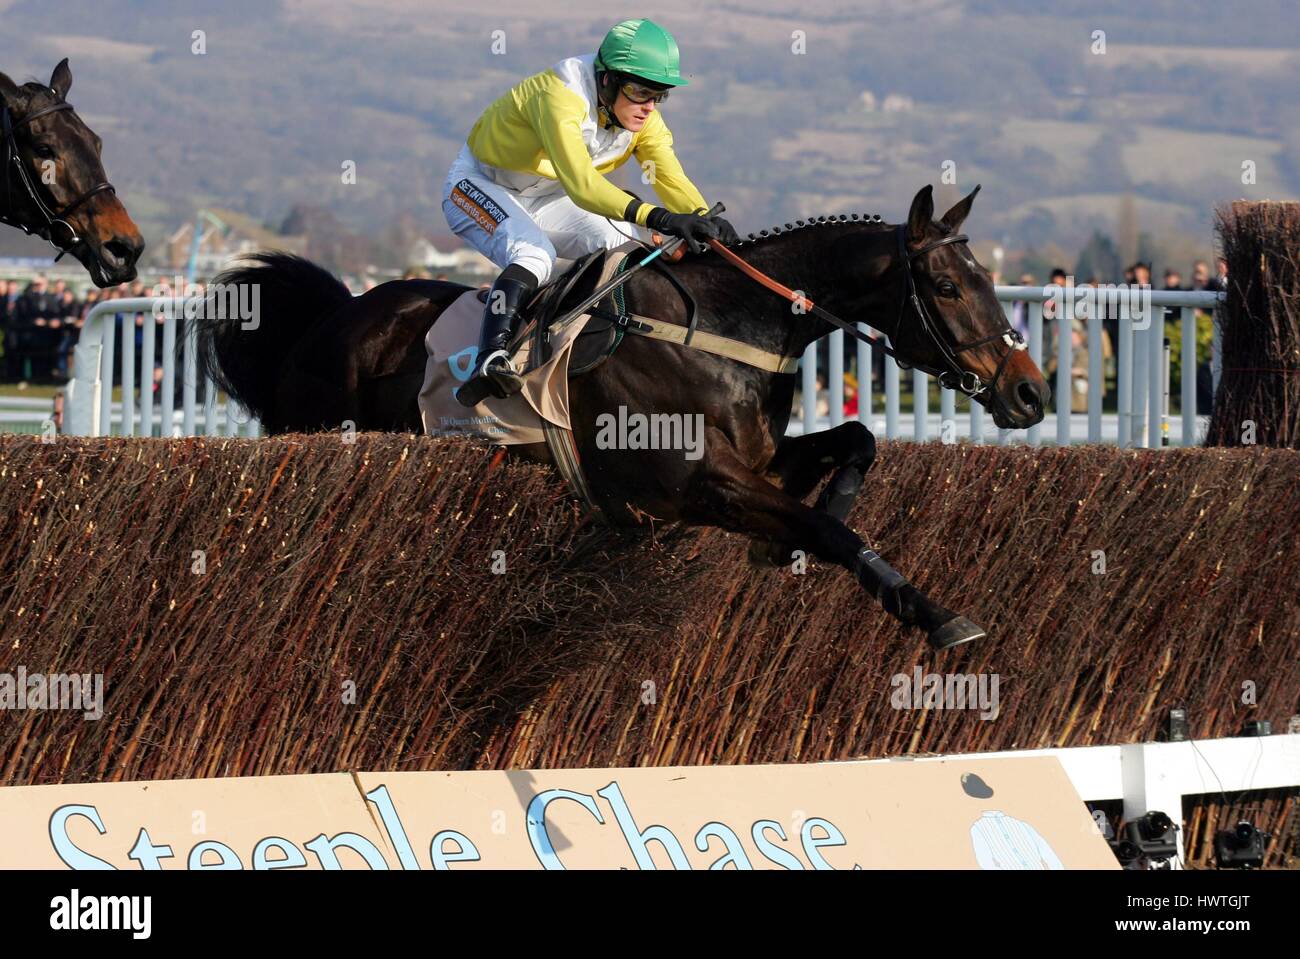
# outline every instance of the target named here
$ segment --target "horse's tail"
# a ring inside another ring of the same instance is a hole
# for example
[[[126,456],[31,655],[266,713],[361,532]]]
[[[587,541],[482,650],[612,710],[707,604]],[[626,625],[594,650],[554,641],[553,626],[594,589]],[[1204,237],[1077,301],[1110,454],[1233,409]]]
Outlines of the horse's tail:
[[[300,256],[280,251],[263,251],[245,256],[243,263],[215,277],[213,284],[240,290],[240,300],[255,304],[253,322],[224,310],[206,310],[197,322],[198,364],[219,387],[265,423],[272,418],[274,397],[283,362],[293,346],[315,322],[335,311],[353,297],[347,287],[327,270]]]

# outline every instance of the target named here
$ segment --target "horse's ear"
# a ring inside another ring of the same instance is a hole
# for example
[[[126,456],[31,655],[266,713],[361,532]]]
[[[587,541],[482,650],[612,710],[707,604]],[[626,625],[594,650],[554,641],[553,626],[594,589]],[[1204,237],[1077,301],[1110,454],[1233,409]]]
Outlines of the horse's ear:
[[[49,86],[56,92],[60,99],[65,99],[72,84],[72,77],[67,58],[63,58],[53,70]]]
[[[914,243],[922,243],[933,218],[934,209],[932,189],[932,185],[926,185],[916,195],[912,203],[908,218],[908,241]]]
[[[956,234],[968,215],[975,197],[982,188],[978,184],[971,193],[956,204],[944,215],[940,222],[945,226],[950,234]]]
[[[0,71],[0,101],[11,102],[18,98],[19,87],[4,73]]]

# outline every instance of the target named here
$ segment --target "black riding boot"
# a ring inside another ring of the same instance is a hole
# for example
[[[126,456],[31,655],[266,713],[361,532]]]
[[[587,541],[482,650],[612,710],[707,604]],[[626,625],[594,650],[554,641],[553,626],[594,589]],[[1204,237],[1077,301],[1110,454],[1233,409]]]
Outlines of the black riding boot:
[[[506,349],[514,326],[520,312],[538,285],[536,276],[525,268],[511,265],[498,277],[488,295],[475,368],[469,380],[456,390],[457,401],[467,407],[476,406],[490,395],[504,398],[519,392],[523,386],[523,377],[513,367]]]

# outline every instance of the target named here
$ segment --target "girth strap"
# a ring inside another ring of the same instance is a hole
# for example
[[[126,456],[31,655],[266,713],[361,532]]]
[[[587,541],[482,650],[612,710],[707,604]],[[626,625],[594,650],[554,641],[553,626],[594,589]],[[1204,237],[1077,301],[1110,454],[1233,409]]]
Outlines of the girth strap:
[[[624,313],[616,316],[593,309],[592,314],[612,321],[630,333],[691,348],[730,359],[773,373],[793,374],[797,371],[801,357],[784,355],[764,350],[743,342],[697,329],[691,337],[688,327],[633,313]]]
[[[595,519],[600,520],[603,514],[595,500],[587,483],[572,430],[560,427],[541,416],[543,435],[554,465],[568,487]],[[516,335],[516,343],[512,345],[512,351],[524,337],[531,337],[528,367],[532,371],[548,359],[550,330],[547,322],[552,314],[549,309],[543,309],[541,317],[535,317],[532,323]],[[557,298],[550,302],[550,307],[557,307],[564,295],[594,261],[594,254],[581,264]],[[597,285],[607,282],[618,265],[618,257],[604,257]]]

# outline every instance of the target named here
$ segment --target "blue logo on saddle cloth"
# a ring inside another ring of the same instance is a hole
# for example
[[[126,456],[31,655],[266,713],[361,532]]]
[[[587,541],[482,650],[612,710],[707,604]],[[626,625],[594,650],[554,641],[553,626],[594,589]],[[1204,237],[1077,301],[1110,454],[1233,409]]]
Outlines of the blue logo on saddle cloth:
[[[450,372],[457,381],[464,382],[468,380],[474,368],[478,352],[478,346],[470,346],[447,357],[447,362]]]
[[[451,191],[450,197],[453,203],[467,214],[488,234],[493,234],[498,226],[510,215],[486,193],[466,178],[462,178]]]

